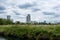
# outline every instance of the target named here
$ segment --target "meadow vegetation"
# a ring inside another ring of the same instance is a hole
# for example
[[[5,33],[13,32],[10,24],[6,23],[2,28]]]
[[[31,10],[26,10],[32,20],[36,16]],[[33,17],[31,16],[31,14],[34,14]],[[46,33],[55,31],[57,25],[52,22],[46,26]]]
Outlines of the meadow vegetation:
[[[60,40],[60,25],[1,25],[0,28],[0,34],[1,32],[5,34],[3,35],[7,37],[11,36],[15,36],[22,39],[23,40]],[[16,40],[17,40],[17,39],[16,38]]]

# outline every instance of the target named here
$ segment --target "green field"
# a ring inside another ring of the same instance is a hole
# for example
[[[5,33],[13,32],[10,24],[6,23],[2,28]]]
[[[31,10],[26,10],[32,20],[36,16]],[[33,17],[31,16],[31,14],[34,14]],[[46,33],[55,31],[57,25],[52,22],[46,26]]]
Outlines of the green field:
[[[59,37],[60,39],[60,25],[0,25],[0,32],[4,32],[7,37],[9,34],[18,36],[19,37],[24,39],[25,37],[29,39],[27,40],[32,40],[37,39],[35,40],[40,40],[40,38],[45,38],[43,37],[48,38],[50,39],[48,40],[54,40],[55,37],[55,39],[58,38],[56,39],[60,40]]]

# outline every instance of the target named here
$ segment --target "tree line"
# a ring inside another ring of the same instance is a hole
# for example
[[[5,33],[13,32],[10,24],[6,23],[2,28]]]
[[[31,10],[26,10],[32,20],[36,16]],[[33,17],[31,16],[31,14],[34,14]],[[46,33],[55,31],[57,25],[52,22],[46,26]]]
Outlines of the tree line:
[[[0,18],[0,25],[2,25],[13,24],[13,21],[8,19],[4,19]]]
[[[4,19],[0,18],[0,25],[7,25],[18,24],[24,25],[27,24],[39,25],[41,24],[42,25],[52,25],[52,23],[41,22],[37,23],[39,22],[29,23],[18,22],[20,21],[13,22],[13,20],[8,19]]]

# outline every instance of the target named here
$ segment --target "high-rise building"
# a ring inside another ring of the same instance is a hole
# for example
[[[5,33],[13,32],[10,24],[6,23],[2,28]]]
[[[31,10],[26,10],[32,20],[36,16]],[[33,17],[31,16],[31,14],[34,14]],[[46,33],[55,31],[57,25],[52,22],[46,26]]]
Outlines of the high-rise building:
[[[29,13],[26,17],[26,23],[31,23],[31,17]]]
[[[7,14],[7,18],[9,21],[11,16],[9,14],[8,16]]]

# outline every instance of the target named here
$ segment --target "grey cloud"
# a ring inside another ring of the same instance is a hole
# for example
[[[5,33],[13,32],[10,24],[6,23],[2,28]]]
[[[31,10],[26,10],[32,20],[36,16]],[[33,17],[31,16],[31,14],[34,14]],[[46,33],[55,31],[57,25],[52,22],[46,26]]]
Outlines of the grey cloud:
[[[27,16],[16,11],[13,11],[17,17],[18,16],[24,17]]]
[[[54,16],[52,18],[60,17],[60,15],[58,14],[53,13],[55,12],[43,12],[44,15],[49,15]]]
[[[5,12],[3,11],[7,9],[3,6],[0,6],[0,14],[7,13]]]
[[[55,15],[55,17],[60,17],[60,15]]]
[[[44,15],[55,15],[55,13],[53,12],[43,12]]]
[[[39,11],[41,10],[37,8],[33,8],[32,11],[35,12]]]
[[[3,6],[0,6],[0,11],[3,10],[7,9]]]
[[[60,5],[53,7],[53,9],[58,10],[60,10]]]
[[[12,11],[17,15],[21,15],[21,14],[15,11]]]
[[[14,15],[13,18],[16,19],[21,19],[26,18],[22,15]]]
[[[24,9],[25,9],[35,6],[33,4],[25,3],[27,4],[19,5],[19,8]]]
[[[26,17],[17,17],[22,19]]]
[[[17,18],[18,19],[22,19],[26,17],[19,17],[15,16],[15,20]]]
[[[0,0],[0,2],[4,2],[8,0]]]
[[[6,13],[7,12],[0,11],[0,14]]]

